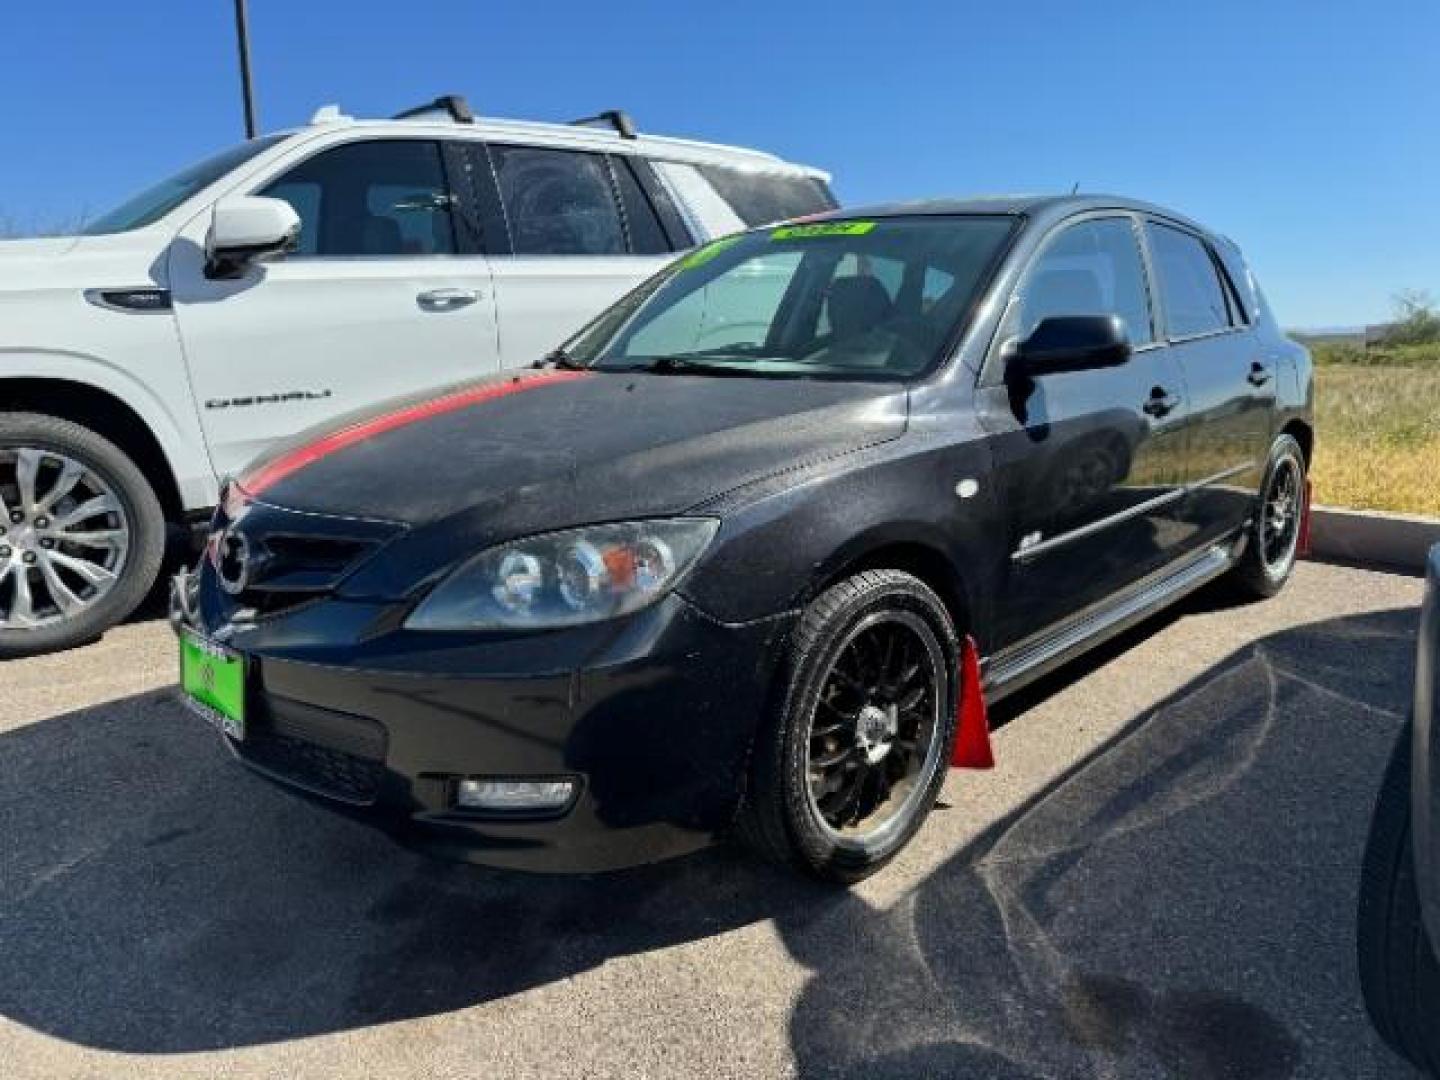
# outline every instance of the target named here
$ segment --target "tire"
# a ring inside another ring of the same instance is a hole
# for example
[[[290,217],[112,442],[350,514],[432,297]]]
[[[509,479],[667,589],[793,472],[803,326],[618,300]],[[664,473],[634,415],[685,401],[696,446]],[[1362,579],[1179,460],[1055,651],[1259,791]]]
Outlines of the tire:
[[[1306,478],[1305,456],[1298,442],[1290,435],[1280,435],[1272,445],[1255,517],[1243,554],[1231,574],[1230,581],[1240,594],[1257,598],[1269,598],[1279,593],[1291,576],[1296,561]],[[1286,474],[1294,479],[1293,505],[1286,523],[1283,550],[1277,555],[1273,547],[1267,547],[1272,537],[1269,526],[1273,519],[1270,513],[1275,487]]]
[[[0,573],[0,660],[60,650],[92,639],[131,613],[149,591],[158,574],[165,547],[165,521],[155,492],[133,462],[110,441],[75,423],[44,414],[0,413],[0,494],[7,506],[0,514]],[[22,453],[41,470],[31,484],[36,500],[27,519],[19,479]],[[56,529],[82,505],[99,506],[95,498],[116,509],[82,516],[65,531],[40,532],[40,524]],[[80,478],[44,513],[36,510],[53,490],[64,489],[62,467],[68,461]],[[23,552],[32,558],[26,578],[30,614],[21,616],[17,587]],[[80,561],[101,567],[78,575],[71,569]],[[59,573],[62,589],[51,589],[49,574]],[[56,597],[69,593],[63,604]]]
[[[1411,728],[1407,724],[1387,767],[1373,818],[1362,869],[1357,931],[1359,971],[1363,996],[1375,1029],[1392,1048],[1431,1076],[1440,1076],[1440,967],[1422,922],[1415,872],[1410,813],[1411,771]]]
[[[877,871],[910,841],[933,807],[945,777],[955,738],[959,648],[955,630],[941,599],[919,579],[894,569],[862,572],[831,587],[807,606],[790,646],[770,715],[757,734],[748,790],[738,826],[741,837],[763,856],[832,882],[852,884]],[[838,785],[817,795],[811,777],[821,786]],[[845,755],[821,769],[820,759]],[[873,812],[860,821],[861,809],[873,806]]]

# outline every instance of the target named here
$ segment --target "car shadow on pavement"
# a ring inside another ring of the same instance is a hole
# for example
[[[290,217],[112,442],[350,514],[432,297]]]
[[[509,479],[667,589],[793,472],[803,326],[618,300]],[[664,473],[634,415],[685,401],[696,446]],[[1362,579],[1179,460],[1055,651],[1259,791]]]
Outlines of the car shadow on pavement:
[[[1416,612],[1404,609],[1310,624],[1249,644],[1144,714],[934,871],[901,902],[880,912],[852,894],[819,921],[782,935],[795,957],[815,969],[792,1019],[791,1037],[801,1076],[1008,1078],[1142,1076],[1228,1078],[1414,1076],[1371,1032],[1360,1001],[1354,956],[1354,916],[1361,858],[1375,792],[1408,703]]]
[[[1405,705],[1415,612],[1403,610],[1310,624],[1246,646],[1128,727],[945,863],[895,905],[879,910],[856,893],[823,888],[724,849],[637,871],[581,878],[524,876],[432,861],[249,774],[164,691],[33,723],[0,737],[0,1015],[84,1046],[142,1053],[171,1053],[262,1043],[444,1013],[577,975],[611,958],[701,939],[770,919],[793,957],[812,970],[790,1020],[790,1038],[801,1076],[1006,1077],[1134,1075],[1229,1077],[1408,1075],[1376,1046],[1359,1002],[1351,947],[1355,885],[1372,796]],[[1026,694],[1032,703],[1090,668],[1075,667]]]
[[[173,1053],[270,1042],[448,1012],[574,976],[614,957],[702,938],[772,916],[784,906],[825,904],[832,891],[722,849],[639,870],[584,877],[526,875],[436,861],[401,848],[383,834],[268,783],[237,764],[209,730],[164,689],[34,723],[0,738],[0,1015],[63,1039],[94,1047],[138,1053]]]

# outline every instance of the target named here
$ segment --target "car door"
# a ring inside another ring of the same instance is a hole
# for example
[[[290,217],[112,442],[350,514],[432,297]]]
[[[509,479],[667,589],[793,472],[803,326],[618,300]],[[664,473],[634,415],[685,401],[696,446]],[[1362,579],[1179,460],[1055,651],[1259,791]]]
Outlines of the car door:
[[[186,227],[171,254],[176,318],[214,469],[222,476],[235,471],[273,440],[372,402],[453,383],[498,369],[498,343],[489,263],[452,189],[440,143],[429,138],[350,141],[307,156],[249,193],[286,199],[296,210],[302,225],[297,250],[283,258],[251,266],[239,280],[212,280],[205,275],[203,249],[208,212]]]
[[[1182,372],[1189,393],[1187,484],[1191,488],[1179,511],[1191,527],[1190,543],[1197,547],[1213,541],[1242,524],[1251,512],[1265,469],[1276,397],[1275,362],[1254,330],[1254,314],[1246,310],[1211,244],[1198,234],[1171,224],[1150,220],[1145,227],[1158,290],[1165,336]]]
[[[991,432],[992,457],[1005,506],[1007,566],[998,597],[997,646],[1018,642],[1106,598],[1166,564],[1180,551],[1183,535],[1176,508],[1183,494],[1185,394],[1178,366],[1156,334],[1137,222],[1130,214],[1089,216],[1061,226],[1038,250],[1009,303],[977,396],[982,424]],[[1025,339],[1044,318],[1067,315],[1117,315],[1125,321],[1134,351],[1127,361],[1115,367],[1025,377],[1004,370],[1005,343]]]
[[[545,356],[600,312],[670,260],[674,245],[624,156],[551,147],[493,143],[488,147],[498,208],[491,216],[504,229],[503,247],[490,248],[502,356],[506,367],[525,366]]]

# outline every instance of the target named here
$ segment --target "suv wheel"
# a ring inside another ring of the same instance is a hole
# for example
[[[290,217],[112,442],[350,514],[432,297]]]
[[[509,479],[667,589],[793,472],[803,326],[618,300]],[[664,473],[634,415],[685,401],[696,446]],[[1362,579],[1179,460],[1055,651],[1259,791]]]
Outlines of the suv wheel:
[[[1263,598],[1276,595],[1289,579],[1295,564],[1304,507],[1306,468],[1304,454],[1298,442],[1290,435],[1281,435],[1272,447],[1254,523],[1244,552],[1232,575],[1233,582],[1246,594]]]
[[[959,650],[955,631],[940,599],[917,578],[897,570],[863,572],[830,588],[807,607],[791,646],[783,699],[758,738],[741,827],[742,835],[764,855],[835,882],[852,883],[878,870],[906,844],[928,816],[945,776],[955,734]]]
[[[1412,729],[1406,725],[1387,768],[1373,818],[1362,871],[1357,934],[1359,969],[1363,996],[1375,1028],[1392,1048],[1430,1075],[1440,1075],[1440,966],[1422,922],[1416,879],[1410,814]]]
[[[109,441],[70,421],[38,414],[0,414],[0,659],[62,649],[90,639],[129,614],[147,593],[159,571],[164,545],[164,518],[153,490],[131,460]]]

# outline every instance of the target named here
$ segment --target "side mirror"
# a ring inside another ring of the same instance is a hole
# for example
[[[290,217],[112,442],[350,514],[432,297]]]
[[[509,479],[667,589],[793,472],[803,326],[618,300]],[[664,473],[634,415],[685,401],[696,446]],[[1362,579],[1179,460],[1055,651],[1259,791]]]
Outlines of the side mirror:
[[[1007,350],[1007,372],[1029,377],[1052,373],[1082,371],[1117,366],[1125,363],[1133,351],[1123,319],[1113,315],[1054,316],[1043,319],[1026,340],[1011,344]]]
[[[232,278],[240,276],[250,263],[280,256],[294,248],[298,240],[301,222],[293,207],[283,199],[254,196],[240,196],[220,200],[213,208],[211,225],[206,240],[206,275],[213,278]]]

